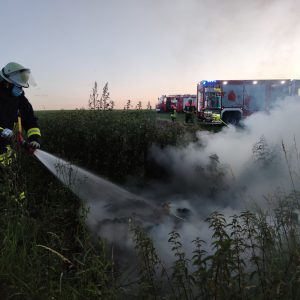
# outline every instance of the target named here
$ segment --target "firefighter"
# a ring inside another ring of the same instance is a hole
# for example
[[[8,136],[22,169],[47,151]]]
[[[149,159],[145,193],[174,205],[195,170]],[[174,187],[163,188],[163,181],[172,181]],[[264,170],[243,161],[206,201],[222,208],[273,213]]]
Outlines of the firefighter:
[[[14,154],[10,146],[13,135],[13,128],[18,119],[18,114],[21,119],[23,127],[27,134],[29,148],[34,149],[40,148],[40,140],[41,134],[37,123],[37,119],[34,115],[33,109],[27,98],[25,96],[23,88],[28,88],[33,82],[30,72],[30,69],[26,68],[19,64],[14,62],[9,62],[0,72],[0,167],[5,167],[11,164]]]
[[[171,117],[171,121],[174,122],[176,121],[177,114],[176,109],[173,109],[173,111],[170,116]]]
[[[188,122],[194,123],[194,115],[196,111],[196,108],[194,104],[193,103],[192,99],[190,99],[187,104],[186,104],[184,108],[185,118],[185,123],[190,123]]]
[[[170,115],[172,122],[175,122],[176,120],[176,113],[177,115],[176,109],[176,105],[173,104],[171,107],[171,115]]]

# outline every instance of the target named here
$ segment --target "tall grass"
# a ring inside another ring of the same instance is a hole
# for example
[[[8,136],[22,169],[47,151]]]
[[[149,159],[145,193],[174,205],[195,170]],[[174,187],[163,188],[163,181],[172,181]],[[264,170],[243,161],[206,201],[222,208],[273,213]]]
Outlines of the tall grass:
[[[169,145],[176,145],[178,139],[183,132],[183,128],[178,124],[172,124],[168,122],[156,122],[156,113],[150,110],[141,110],[133,111],[129,110],[95,111],[78,110],[76,111],[40,112],[39,117],[40,125],[43,130],[43,147],[51,153],[60,155],[112,180],[119,182],[123,182],[130,176],[137,178],[144,178],[149,171],[149,150],[152,144],[160,145],[162,147]]]
[[[160,296],[152,299],[294,299],[299,299],[300,295],[299,282],[300,278],[299,225],[298,220],[294,214],[285,214],[286,209],[291,205],[290,199],[299,200],[299,195],[292,195],[282,200],[281,206],[277,207],[272,216],[260,212],[254,213],[247,211],[243,212],[239,215],[234,215],[228,221],[221,213],[213,212],[208,219],[212,231],[210,252],[203,250],[203,241],[198,238],[194,241],[195,248],[193,257],[187,258],[184,252],[179,233],[175,232],[170,233],[169,243],[171,243],[174,260],[173,265],[168,268],[161,268],[161,272],[156,272],[156,284],[162,287]],[[135,237],[138,249],[145,238],[139,238],[140,233]],[[157,254],[153,254],[153,247],[149,253],[144,253],[142,257],[147,258],[150,253],[159,261]],[[144,261],[140,266],[146,266]],[[284,214],[285,221],[281,222]],[[147,267],[142,272],[147,272]]]
[[[295,190],[288,195],[278,193],[268,199],[278,205],[271,211],[246,211],[228,218],[216,211],[206,219],[212,232],[210,237],[199,237],[192,241],[193,253],[189,258],[179,232],[173,231],[167,236],[173,263],[166,265],[155,248],[154,243],[147,232],[133,223],[129,224],[135,246],[134,257],[137,267],[131,277],[119,264],[118,253],[102,240],[94,238],[86,227],[85,220],[87,211],[80,201],[64,187],[33,158],[18,150],[18,155],[13,164],[1,173],[0,200],[0,299],[7,299],[181,299],[300,299],[300,269],[299,206],[300,194]],[[62,111],[39,115],[46,150],[77,162],[113,180],[122,181],[129,175],[144,178],[150,171],[148,149],[153,143],[162,147],[171,144],[175,145],[184,129],[179,125],[161,121],[157,122],[151,112],[90,112],[84,111],[66,112]],[[26,191],[26,199],[20,202],[19,195],[21,191]]]
[[[5,170],[1,187],[0,214],[0,239],[1,243],[0,262],[0,268],[1,288],[3,292],[2,299],[98,299],[102,297],[106,299],[113,299],[117,293],[113,285],[111,270],[112,262],[107,253],[105,244],[101,241],[95,241],[87,230],[85,223],[85,211],[79,201],[68,190],[57,183],[54,178],[50,175],[32,158],[25,154],[19,153],[17,160],[10,167]],[[18,200],[20,191],[25,191],[27,196],[25,200]]]

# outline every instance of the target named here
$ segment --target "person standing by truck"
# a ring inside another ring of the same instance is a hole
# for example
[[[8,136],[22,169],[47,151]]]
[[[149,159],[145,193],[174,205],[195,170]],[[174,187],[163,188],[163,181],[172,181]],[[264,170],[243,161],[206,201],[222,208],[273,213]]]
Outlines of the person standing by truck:
[[[184,110],[185,116],[185,123],[194,123],[194,118],[196,110],[195,104],[193,103],[192,99],[189,99],[188,103],[185,106],[183,112]]]
[[[173,109],[173,111],[170,116],[171,117],[171,121],[174,122],[176,121],[177,114],[176,109]]]

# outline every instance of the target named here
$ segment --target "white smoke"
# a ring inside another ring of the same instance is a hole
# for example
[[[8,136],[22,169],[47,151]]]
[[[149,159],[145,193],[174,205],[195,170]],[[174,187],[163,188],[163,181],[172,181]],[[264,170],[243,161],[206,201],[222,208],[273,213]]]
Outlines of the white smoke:
[[[227,173],[227,178],[231,173],[230,185],[247,185],[249,190],[254,181],[257,185],[257,178],[250,178],[245,181],[245,177],[251,171],[257,171],[256,176],[264,175],[264,179],[263,186],[274,183],[280,187],[289,188],[291,184],[282,144],[283,142],[285,147],[289,161],[295,175],[298,165],[298,157],[296,150],[300,142],[299,121],[298,116],[300,112],[300,97],[290,97],[280,101],[269,113],[263,112],[256,113],[246,119],[243,128],[239,128],[232,126],[225,127],[222,131],[215,133],[204,131],[197,132],[198,141],[194,142],[182,147],[169,147],[164,150],[153,148],[153,157],[158,163],[166,168],[172,176],[173,181],[178,180],[178,186],[194,185],[193,188],[196,192],[200,188],[207,188],[208,175],[213,176],[213,172]],[[273,158],[273,162],[263,167],[259,165],[255,166],[255,145],[263,140],[266,144],[265,151],[269,152],[270,159]],[[220,176],[216,180],[215,185],[216,189],[220,185],[222,177]],[[280,168],[279,172],[273,173],[274,168]],[[258,189],[253,187],[253,191]],[[214,183],[210,182],[210,186]]]
[[[99,178],[92,176],[92,183],[86,189],[82,185],[78,187],[89,208],[88,223],[92,231],[123,249],[133,248],[132,235],[129,231],[128,221],[137,217],[152,237],[159,254],[167,264],[174,259],[170,254],[170,245],[168,241],[168,234],[174,230],[180,232],[186,255],[191,258],[194,247],[192,243],[197,237],[207,241],[206,250],[211,251],[210,245],[211,233],[207,219],[212,212],[217,211],[223,214],[226,218],[257,206],[267,209],[269,204],[265,199],[279,190],[287,194],[294,189],[298,189],[300,184],[299,177],[299,152],[297,148],[300,143],[300,134],[298,130],[299,121],[297,117],[300,113],[300,97],[289,97],[277,103],[270,112],[258,112],[247,118],[243,123],[242,128],[232,126],[224,127],[222,131],[215,133],[204,131],[197,131],[197,140],[181,146],[170,146],[163,149],[152,147],[152,157],[156,162],[166,173],[166,177],[150,184],[150,188],[139,191],[140,196],[136,196]],[[169,204],[170,215],[165,214],[163,207],[165,203]],[[85,197],[92,192],[94,197]],[[85,178],[88,174],[84,171]]]
[[[265,199],[279,190],[284,194],[300,188],[300,166],[298,145],[300,145],[299,119],[300,111],[300,97],[290,97],[281,101],[269,112],[259,112],[247,118],[241,128],[229,126],[217,133],[202,131],[196,132],[197,140],[177,147],[171,146],[164,149],[153,147],[152,156],[158,166],[166,171],[166,177],[150,184],[150,188],[140,191],[138,196],[129,192],[106,180],[43,151],[36,151],[35,154],[50,170],[55,175],[86,203],[88,208],[87,223],[93,232],[124,249],[133,248],[132,235],[129,231],[129,222],[134,220],[145,227],[153,238],[155,245],[164,261],[169,262],[173,259],[170,255],[170,245],[168,241],[168,234],[175,229],[181,234],[185,251],[190,258],[194,247],[191,242],[198,237],[208,242],[206,250],[210,251],[210,241],[211,233],[207,219],[212,212],[217,211],[224,214],[226,218],[258,205],[263,208],[267,208],[269,204]],[[169,215],[166,209],[165,203],[169,203]]]
[[[190,256],[193,249],[191,242],[197,237],[209,241],[210,233],[206,219],[210,213],[217,211],[224,214],[228,218],[245,210],[251,209],[257,205],[262,208],[269,208],[270,203],[266,199],[279,191],[284,195],[300,188],[300,164],[299,159],[300,135],[299,129],[300,97],[288,97],[281,101],[269,112],[258,112],[244,120],[242,128],[229,126],[217,133],[202,131],[197,132],[197,141],[181,147],[168,147],[163,150],[155,147],[152,150],[153,159],[168,172],[168,178],[161,183],[154,184],[152,188],[153,198],[171,202],[171,211],[187,219],[176,228],[182,236],[186,251]],[[152,233],[156,246],[167,260],[169,256],[166,232],[173,230],[168,222],[155,229]]]

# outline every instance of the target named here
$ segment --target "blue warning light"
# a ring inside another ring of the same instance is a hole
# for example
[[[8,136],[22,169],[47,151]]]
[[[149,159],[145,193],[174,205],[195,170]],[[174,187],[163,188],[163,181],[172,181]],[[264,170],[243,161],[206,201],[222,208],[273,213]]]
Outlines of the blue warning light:
[[[204,80],[200,82],[202,83],[201,84],[204,86],[213,86],[218,82],[215,80]]]

